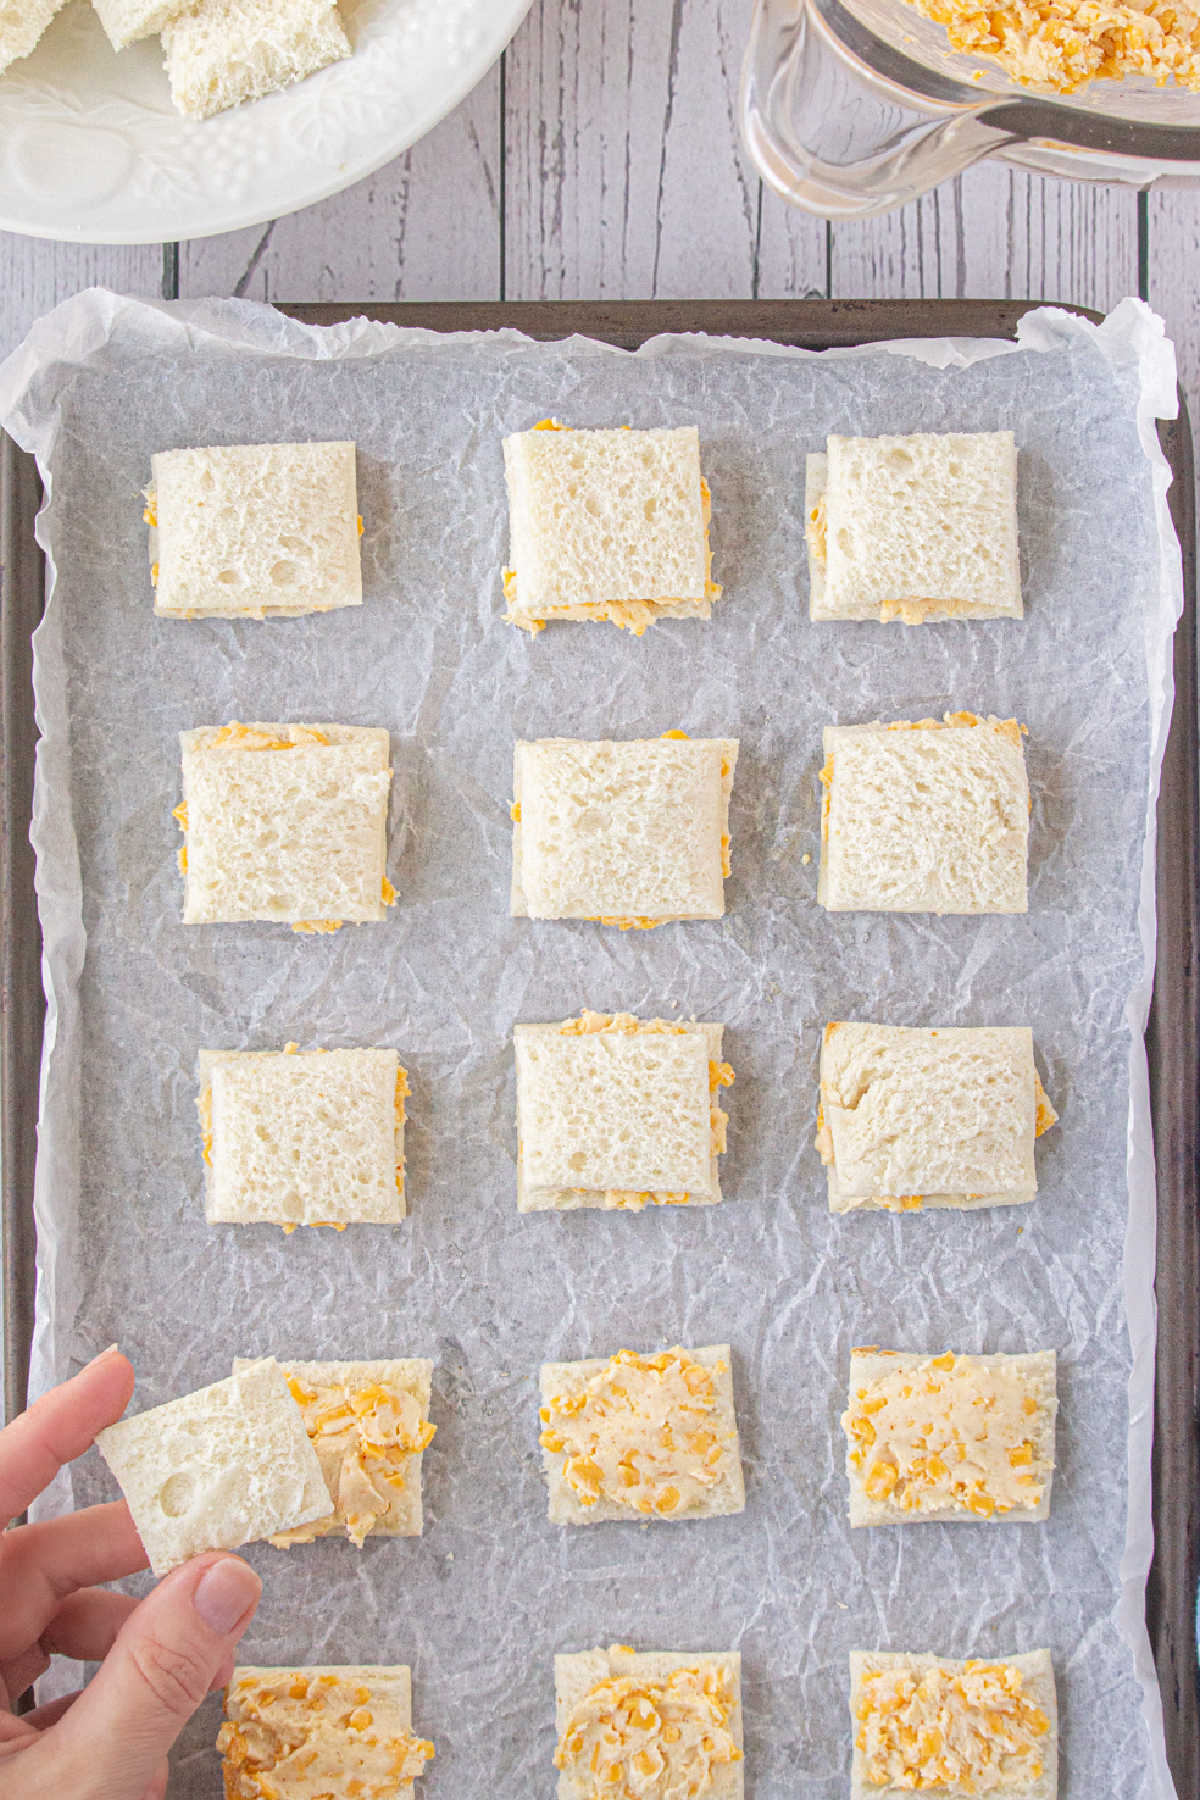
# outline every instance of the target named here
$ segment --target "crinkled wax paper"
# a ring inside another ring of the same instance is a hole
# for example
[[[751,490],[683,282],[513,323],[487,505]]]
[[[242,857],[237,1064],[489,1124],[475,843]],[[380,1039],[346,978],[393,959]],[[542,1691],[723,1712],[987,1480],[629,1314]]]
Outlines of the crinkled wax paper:
[[[438,1744],[422,1800],[553,1793],[553,1652],[605,1644],[743,1652],[747,1790],[757,1800],[839,1800],[848,1790],[847,1651],[871,1646],[986,1655],[1050,1646],[1062,1697],[1062,1791],[1071,1800],[1170,1794],[1141,1606],[1148,1557],[1154,1210],[1143,1031],[1153,947],[1153,805],[1170,698],[1169,643],[1182,592],[1153,420],[1175,410],[1173,355],[1151,313],[1128,301],[1100,328],[1049,310],[1025,319],[1019,344],[937,341],[815,356],[737,340],[658,339],[634,355],[580,340],[541,346],[515,335],[441,337],[358,322],[318,331],[246,303],[153,306],[92,292],[50,314],[0,375],[0,413],[41,462],[50,493],[40,524],[54,585],[36,649],[41,751],[35,825],[51,1004],[37,1201],[41,1241],[35,1383],[42,1388],[115,1339],[134,1359],[139,1409],[228,1374],[234,1356],[433,1356],[435,1441],[425,1458],[426,1531],[420,1540],[249,1550],[267,1590],[242,1652],[251,1662],[411,1662],[417,1727]],[[309,938],[265,925],[184,928],[180,921],[178,731],[235,718],[387,725],[396,765],[389,871],[400,897],[387,922]],[[1061,1124],[1039,1144],[1040,1195],[1028,1209],[831,1218],[812,1140],[820,1027],[846,1017],[918,1024],[1029,1023]],[[710,623],[669,621],[636,640],[605,625],[553,625],[533,641],[500,621],[507,530],[500,438],[549,414],[575,425],[697,423],[712,496],[715,573],[726,589]],[[825,914],[815,903],[821,726],[956,709],[1015,715],[1026,723],[1033,803],[1029,916],[978,919]],[[513,1022],[561,1019],[584,1006],[722,1020],[736,1077],[718,1209],[519,1216],[515,1207]],[[636,932],[508,917],[513,738],[653,735],[671,728],[739,738],[726,919]],[[809,624],[802,461],[829,433],[1011,428],[1018,436],[1025,621],[930,627]],[[204,1223],[194,1068],[201,1046],[276,1047],[395,1044],[411,1074],[408,1222],[297,1235]],[[366,588],[362,609],[269,624],[160,621],[153,617],[141,499],[151,452],[171,446],[308,437],[357,440]],[[1062,1401],[1053,1512],[1048,1524],[848,1530],[840,1415],[851,1344],[929,1350],[1058,1350]],[[749,1491],[744,1516],[697,1522],[551,1528],[537,1450],[536,1373],[541,1360],[729,1340]],[[184,1733],[172,1793],[188,1799],[219,1793],[216,1698]],[[110,1497],[112,1484],[92,1453],[52,1504]]]

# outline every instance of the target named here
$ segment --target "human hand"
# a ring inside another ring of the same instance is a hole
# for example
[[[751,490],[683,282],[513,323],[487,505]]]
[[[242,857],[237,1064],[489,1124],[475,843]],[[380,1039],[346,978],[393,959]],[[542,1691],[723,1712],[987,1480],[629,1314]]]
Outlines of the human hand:
[[[4,1531],[0,1541],[0,1782],[5,1800],[160,1800],[167,1788],[167,1750],[208,1692],[229,1680],[235,1646],[247,1627],[261,1593],[261,1582],[247,1564],[233,1556],[210,1552],[173,1571],[141,1601],[97,1586],[147,1567],[146,1556],[124,1501]],[[19,1516],[64,1465],[87,1450],[99,1430],[120,1418],[133,1390],[133,1369],[125,1357],[110,1349],[0,1432],[0,1519]],[[53,1652],[102,1665],[84,1690],[18,1717],[10,1711],[14,1701],[48,1668]]]

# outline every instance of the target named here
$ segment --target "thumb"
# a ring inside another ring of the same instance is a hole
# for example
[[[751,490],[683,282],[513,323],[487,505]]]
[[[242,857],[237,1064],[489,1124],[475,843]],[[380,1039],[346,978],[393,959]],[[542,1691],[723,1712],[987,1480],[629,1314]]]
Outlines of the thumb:
[[[195,1559],[166,1577],[130,1615],[98,1672],[61,1721],[45,1735],[53,1740],[56,1775],[61,1768],[61,1791],[84,1800],[136,1800],[156,1781],[164,1756],[219,1677],[227,1680],[232,1651],[249,1624],[263,1587],[256,1573],[238,1557],[210,1555]]]

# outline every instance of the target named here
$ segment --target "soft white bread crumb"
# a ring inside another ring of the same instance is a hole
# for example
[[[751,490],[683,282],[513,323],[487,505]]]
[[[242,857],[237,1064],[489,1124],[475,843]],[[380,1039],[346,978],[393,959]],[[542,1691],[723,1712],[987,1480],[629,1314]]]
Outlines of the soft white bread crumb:
[[[405,1217],[403,1072],[394,1049],[372,1048],[297,1053],[204,1051],[200,1054],[200,1111],[206,1130],[206,1216],[210,1222],[270,1222],[290,1229],[298,1225],[397,1222]]]
[[[341,441],[228,446],[164,451],[151,458],[151,486],[148,491],[149,549],[156,613],[183,618],[292,616],[360,604],[362,599],[354,443]]]
[[[174,18],[189,8],[194,0],[92,0],[92,4],[114,49],[120,51],[137,41],[162,32]]]
[[[507,583],[511,621],[526,626],[555,617],[610,617],[643,630],[646,618],[621,619],[621,604],[651,602],[651,610],[675,616],[709,616],[711,597],[698,433],[695,427],[646,430],[584,430],[536,429],[512,435],[503,440],[509,497],[511,578]]]
[[[434,1362],[423,1358],[397,1358],[362,1361],[284,1361],[281,1367],[320,1462],[334,1511],[330,1516],[271,1539],[283,1548],[328,1536],[346,1537],[359,1544],[367,1537],[419,1536],[423,1531],[422,1449],[405,1455],[396,1445],[396,1429],[389,1430],[384,1445],[373,1442],[378,1414],[374,1402],[394,1400],[411,1411],[414,1402],[420,1420],[428,1422]],[[245,1359],[234,1359],[234,1373],[247,1366]],[[358,1407],[345,1404],[353,1396],[361,1397]]]
[[[0,0],[0,72],[27,56],[34,50],[54,16],[66,0]]]
[[[908,1523],[961,1522],[974,1523],[1037,1522],[1049,1517],[1055,1457],[1056,1356],[1053,1351],[981,1355],[912,1353],[866,1348],[851,1351],[848,1410],[841,1424],[846,1435],[851,1527]],[[873,1482],[877,1461],[893,1470],[890,1486]],[[1025,1460],[1015,1464],[1009,1453],[1015,1449]],[[870,1428],[860,1439],[864,1419]]]
[[[847,1021],[827,1025],[821,1050],[818,1148],[827,1166],[830,1209],[838,1213],[865,1208],[976,1207],[1031,1202],[1037,1191],[1034,1149],[1043,1099],[1034,1064],[1032,1033],[1027,1027],[917,1029]],[[1046,1104],[1047,1124],[1055,1116]]]
[[[741,1753],[744,1743],[740,1680],[741,1660],[740,1652],[636,1652],[626,1646],[614,1645],[609,1648],[555,1655],[556,1730],[560,1741],[573,1712],[599,1683],[629,1676],[640,1682],[664,1683],[677,1670],[694,1669],[724,1673],[732,1698],[726,1727]],[[744,1800],[744,1762],[740,1754],[736,1762],[715,1764],[704,1790],[704,1800]],[[578,1784],[565,1769],[559,1776],[556,1800],[590,1800],[595,1788]]]
[[[811,615],[814,620],[871,619],[919,623],[932,619],[1022,617],[1022,604],[1017,538],[1017,449],[1011,431],[855,438],[830,435],[825,456],[807,460],[805,501],[810,551]]]
[[[817,897],[827,909],[955,914],[1022,913],[1027,911],[1027,855],[1030,803],[1020,729],[1015,722],[958,713],[939,721],[826,728],[821,862]]]
[[[966,1661],[942,1658],[927,1652],[850,1652],[850,1697],[851,1736],[854,1747],[852,1765],[851,1800],[906,1800],[913,1790],[913,1781],[879,1783],[868,1778],[867,1759],[858,1741],[863,1730],[862,1708],[865,1680],[876,1673],[909,1672],[918,1677],[937,1669],[951,1676],[962,1676],[970,1666]],[[1058,1789],[1058,1724],[1055,1679],[1050,1653],[1046,1648],[1004,1656],[990,1655],[976,1659],[984,1665],[1016,1669],[1022,1676],[1022,1696],[1041,1710],[1048,1728],[1039,1740],[1040,1777],[995,1792],[1011,1792],[1014,1800],[1056,1800]],[[928,1788],[936,1800],[973,1800],[980,1790],[972,1781]],[[988,1720],[977,1720],[986,1730]]]
[[[730,1347],[726,1344],[689,1348],[685,1354],[711,1372],[716,1405],[701,1427],[717,1436],[726,1448],[720,1475],[698,1503],[684,1512],[655,1512],[648,1515],[653,1522],[723,1516],[739,1513],[745,1508],[745,1491],[734,1402]],[[591,1505],[585,1505],[564,1475],[565,1456],[543,1445],[543,1457],[549,1494],[548,1513],[551,1523],[577,1525],[606,1521],[641,1521],[645,1515],[602,1496]],[[540,1372],[540,1392],[543,1409],[555,1398],[573,1398],[585,1390],[589,1381],[609,1367],[611,1358],[593,1358],[574,1361],[542,1364]],[[615,1416],[612,1427],[617,1447],[621,1447],[620,1415]],[[698,1428],[694,1419],[675,1431],[677,1439],[684,1428]]]
[[[711,1204],[721,1200],[712,1117],[710,1064],[720,1062],[723,1026],[711,1023],[682,1023],[662,1029],[657,1021],[651,1029],[566,1032],[560,1024],[521,1024],[514,1027],[518,1121],[518,1204],[520,1211],[636,1206],[651,1196],[666,1196],[678,1203]]]
[[[155,1576],[160,1576],[190,1557],[209,1549],[231,1549],[328,1515],[332,1507],[321,1468],[278,1364],[268,1358],[247,1365],[236,1375],[121,1421],[97,1433],[96,1444],[123,1491]]]
[[[333,0],[200,0],[193,10],[171,20],[162,31],[165,62],[173,101],[182,114],[201,119],[280,90],[351,54],[351,46]]]
[[[653,924],[684,918],[720,918],[724,912],[723,876],[728,870],[728,812],[738,741],[665,737],[651,740],[587,741],[560,738],[518,743],[515,748],[512,914],[537,918],[585,918],[626,925]]]
[[[385,916],[386,819],[391,776],[387,730],[334,725],[258,724],[194,730],[181,733],[186,839],[184,921],[190,923],[272,920],[303,924],[380,920]],[[282,748],[254,748],[259,740]]]
[[[318,1665],[275,1667],[236,1665],[225,1692],[225,1717],[216,1744],[223,1757],[223,1787],[226,1800],[389,1800],[413,1800],[415,1781],[435,1746],[412,1735],[411,1672],[407,1665]]]

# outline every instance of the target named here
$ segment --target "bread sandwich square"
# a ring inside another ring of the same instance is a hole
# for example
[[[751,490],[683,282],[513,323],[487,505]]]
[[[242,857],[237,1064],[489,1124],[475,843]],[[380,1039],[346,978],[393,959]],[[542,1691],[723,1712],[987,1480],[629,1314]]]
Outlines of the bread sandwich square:
[[[990,619],[1023,616],[1017,536],[1017,449],[1011,431],[897,435],[868,438],[829,436],[825,454],[807,457],[805,498],[810,570],[810,609],[813,620],[901,620],[907,624],[956,618]]]
[[[848,1406],[840,1421],[846,1437],[852,1527],[901,1523],[1039,1521],[1048,1518],[1055,1461],[1056,1359],[1053,1351],[1003,1355],[912,1354],[866,1347],[851,1352]]]
[[[123,1420],[97,1433],[96,1444],[121,1488],[155,1575],[159,1576],[206,1549],[231,1549],[325,1517],[332,1511],[329,1493],[300,1411],[274,1358],[249,1363],[231,1377]]]
[[[636,1652],[626,1646],[555,1656],[558,1800],[593,1800],[598,1793],[655,1796],[702,1794],[705,1800],[742,1800],[744,1792],[740,1654],[735,1652]],[[603,1785],[597,1785],[597,1769],[604,1768]]]
[[[276,1547],[287,1548],[328,1536],[345,1537],[360,1549],[367,1537],[419,1537],[423,1527],[422,1490],[422,1455],[437,1430],[428,1419],[433,1362],[417,1358],[335,1362],[287,1361],[281,1365],[290,1393],[300,1409],[307,1434],[317,1454],[333,1508],[331,1515],[270,1537]],[[235,1373],[247,1365],[240,1358],[234,1362]]]
[[[1028,910],[1027,875],[1030,801],[1022,743],[1023,728],[1014,721],[959,712],[937,720],[825,728],[821,854],[817,899],[830,911],[920,912],[938,914],[1019,914]]]
[[[853,1744],[851,1800],[902,1800],[916,1789],[927,1790],[939,1800],[971,1800],[985,1792],[1021,1800],[1054,1800],[1057,1794],[1058,1728],[1054,1672],[1048,1649],[1009,1656],[961,1661],[915,1652],[850,1653],[850,1704]]]
[[[224,1695],[225,1720],[217,1737],[226,1800],[413,1800],[415,1781],[434,1754],[433,1744],[412,1734],[411,1669],[405,1665],[320,1665],[277,1667],[241,1665],[235,1667]]]
[[[404,1133],[407,1076],[394,1049],[372,1048],[297,1052],[293,1045],[281,1052],[201,1051],[199,1062],[200,1092],[198,1100],[205,1158],[206,1216],[211,1223],[273,1223],[290,1232],[301,1225],[393,1224],[405,1218]]]
[[[156,613],[176,618],[293,616],[361,604],[362,595],[354,444],[350,442],[300,442],[166,450],[152,457],[146,512],[150,530],[149,549]]]
[[[555,1524],[574,1525],[617,1520],[638,1522],[712,1517],[742,1512],[745,1500],[728,1344],[686,1350],[680,1347],[644,1354],[623,1350],[608,1358],[544,1364],[540,1376],[540,1438],[549,1490],[549,1518]]]
[[[733,1071],[721,1059],[723,1028],[720,1024],[637,1019],[628,1014],[586,1012],[557,1024],[527,1024],[514,1027],[518,1125],[518,1206],[521,1211],[598,1208],[639,1210],[647,1205],[708,1205],[721,1201],[717,1158],[725,1149],[726,1116],[716,1101],[719,1089],[732,1083]]]
[[[508,621],[535,634],[549,621],[561,619],[606,620],[639,635],[660,617],[708,617],[721,589],[712,582],[708,530],[711,496],[700,471],[700,448],[697,428],[570,430],[549,419],[533,429],[505,438],[504,455],[510,506],[510,567],[503,571]]]
[[[184,877],[184,923],[283,921],[302,933],[332,931],[344,923],[382,920],[396,895],[385,874],[388,801],[391,779],[388,731],[327,724],[231,724],[181,733],[183,801],[175,816],[186,837],[179,860]]]
[[[334,0],[199,0],[164,26],[162,40],[172,100],[180,113],[201,120],[248,101],[257,100],[305,78],[351,54],[351,46]]]
[[[591,741],[558,738],[516,743],[514,766],[512,915],[546,919],[587,919],[622,928],[648,928],[672,920],[721,918],[724,913],[724,876],[729,873],[729,803],[738,748],[736,739],[695,739],[673,732],[649,740]]]
[[[16,62],[32,53],[65,0],[16,0],[0,9],[0,73]]]
[[[823,1036],[816,1146],[827,1168],[829,1206],[834,1213],[876,1208],[912,1212],[925,1207],[975,1208],[1032,1201],[1038,1189],[1033,1144],[1058,1118],[1043,1088],[1034,1063],[1032,1032],[1026,1027],[941,1028],[918,1029],[848,1021],[828,1024]]]

